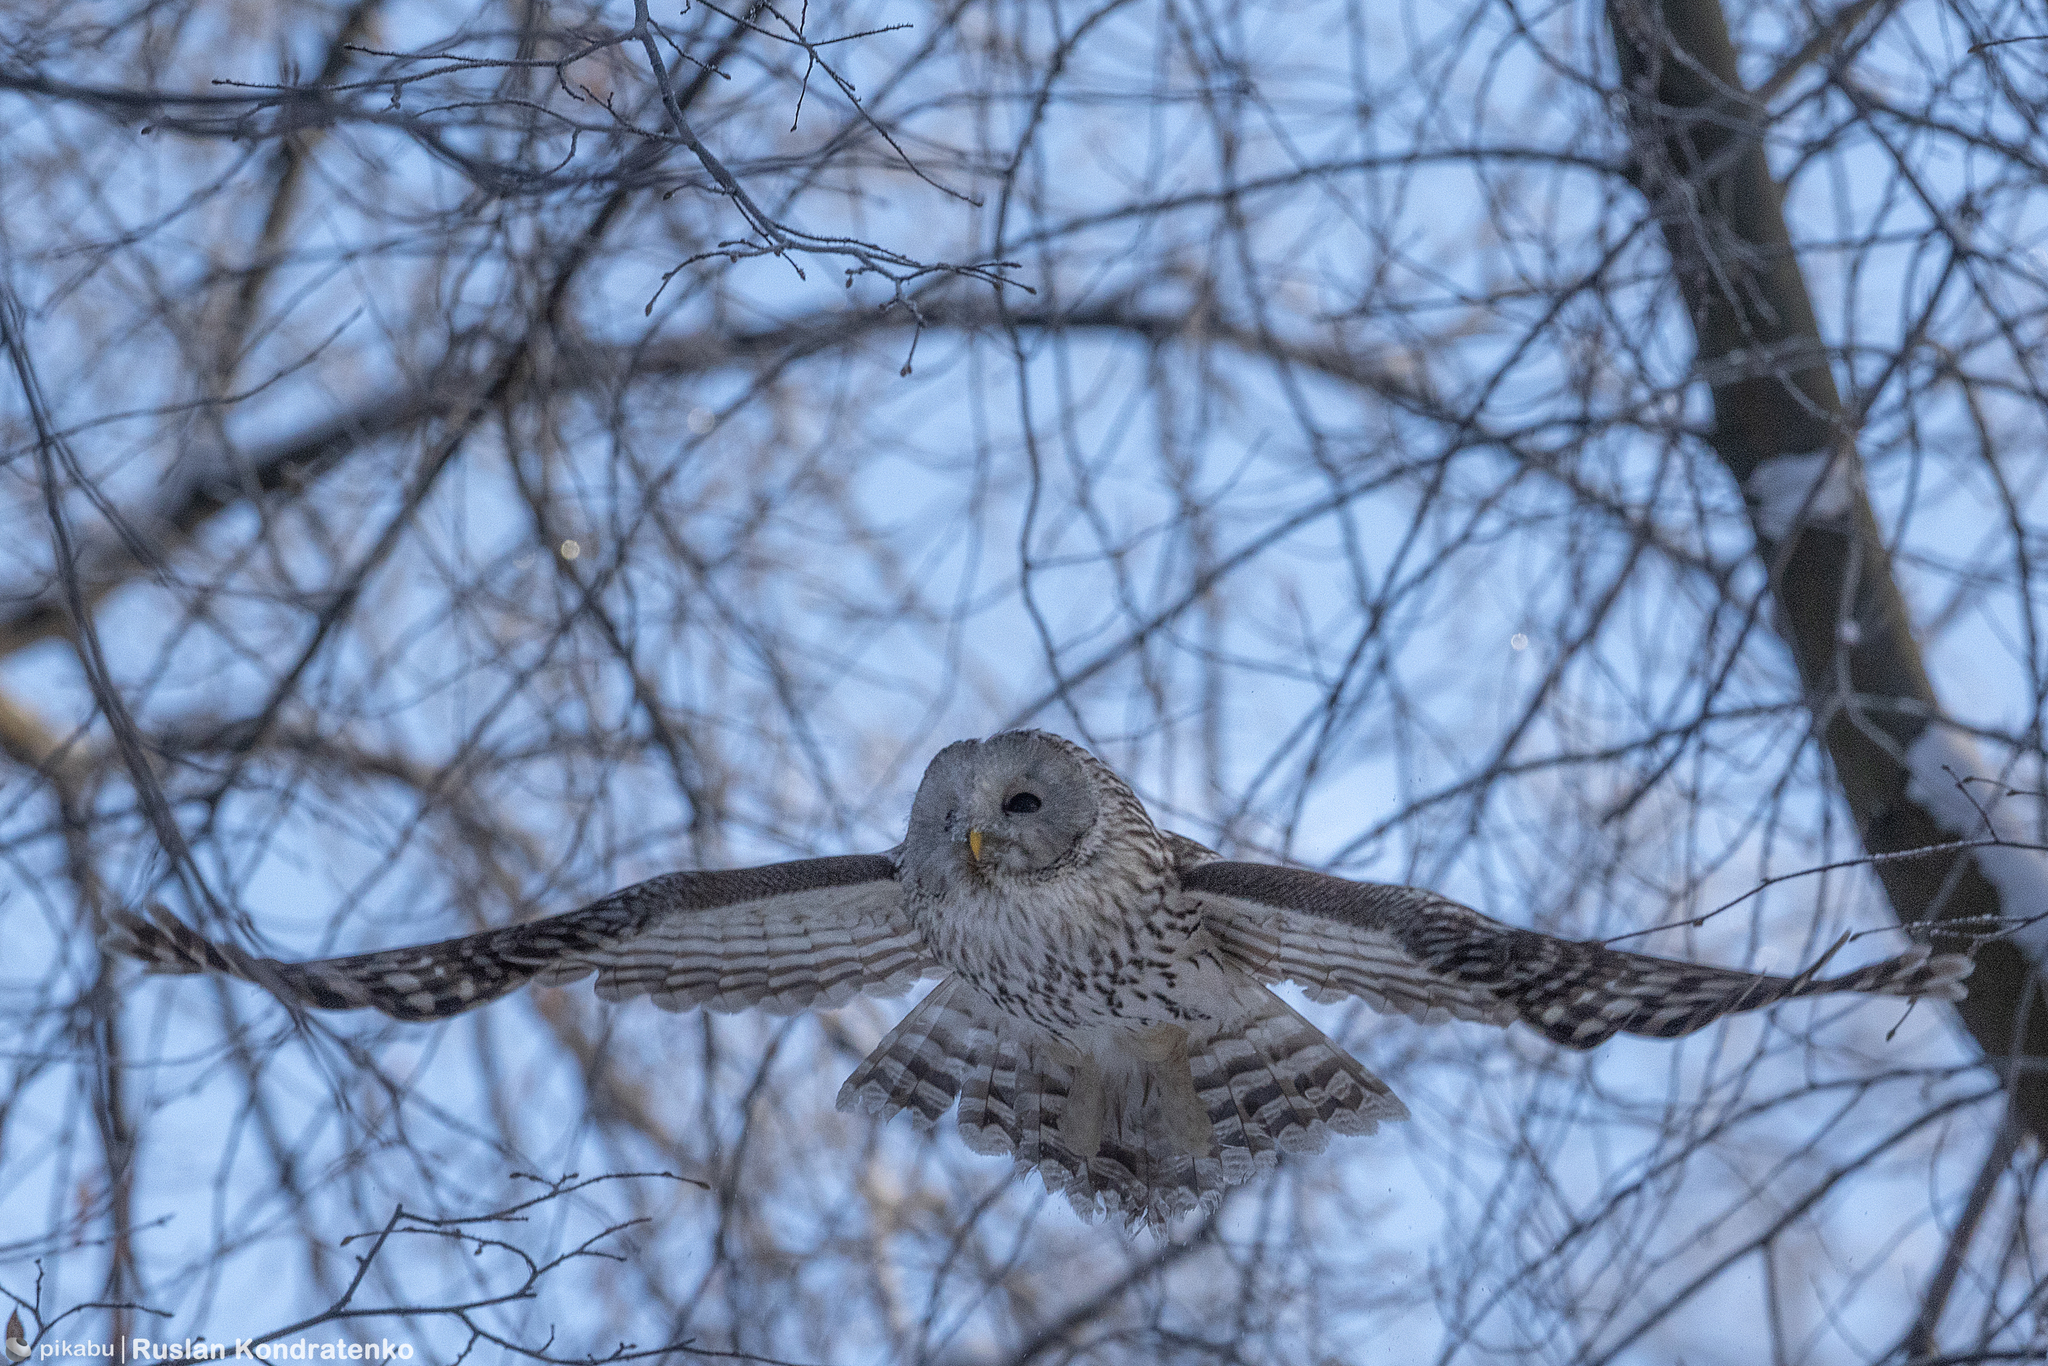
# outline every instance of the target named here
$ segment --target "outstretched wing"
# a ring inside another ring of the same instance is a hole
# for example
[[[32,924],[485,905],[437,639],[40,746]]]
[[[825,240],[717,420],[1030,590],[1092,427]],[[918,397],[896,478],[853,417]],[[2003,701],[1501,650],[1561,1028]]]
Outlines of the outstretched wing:
[[[115,945],[161,973],[217,972],[257,982],[308,1006],[331,1009],[373,1007],[404,1021],[441,1019],[488,1002],[526,983],[559,984],[597,973],[597,994],[608,1001],[649,994],[661,1008],[764,1009],[781,1013],[843,1002],[858,993],[890,994],[937,970],[905,914],[894,861],[883,855],[807,859],[743,870],[671,873],[622,889],[581,910],[440,943],[304,963],[284,963],[211,942],[164,913],[150,920],[124,911],[115,920]]]
[[[1669,1038],[1690,1033],[1731,1012],[1760,1008],[1788,998],[1848,991],[1957,1000],[1973,963],[1961,955],[1931,956],[1925,947],[1836,978],[1818,978],[1819,963],[1790,979],[1690,964],[1611,949],[1595,941],[1572,941],[1501,924],[1433,893],[1409,887],[1359,883],[1304,870],[1217,860],[1198,864],[1182,872],[1182,889],[1199,904],[1211,937],[1237,963],[1265,981],[1294,980],[1318,1001],[1357,996],[1374,1006],[1433,1021],[1453,1017],[1506,1024],[1519,1017],[1561,1045],[1588,1049],[1620,1032]]]

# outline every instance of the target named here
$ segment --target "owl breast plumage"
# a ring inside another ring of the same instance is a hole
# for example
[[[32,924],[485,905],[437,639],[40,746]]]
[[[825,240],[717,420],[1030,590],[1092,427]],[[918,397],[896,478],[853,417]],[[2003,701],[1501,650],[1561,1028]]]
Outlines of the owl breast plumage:
[[[1354,999],[1420,1020],[1522,1021],[1564,1047],[1589,1048],[1620,1032],[1669,1037],[1788,998],[1847,991],[1959,1000],[1969,960],[1919,948],[1831,979],[1815,964],[1790,978],[1692,965],[1513,928],[1422,889],[1350,881],[1300,869],[1227,861],[1195,842],[1156,828],[1136,794],[1103,762],[1059,736],[1028,730],[950,745],[933,759],[917,791],[904,843],[884,854],[821,858],[726,872],[673,872],[608,895],[585,909],[434,944],[311,962],[281,962],[202,935],[164,911],[116,916],[115,943],[159,973],[219,972],[260,984],[294,1008],[375,1008],[403,1020],[434,1020],[484,1004],[528,982],[553,985],[592,975],[604,1000],[646,995],[665,1008],[798,1010],[939,980],[844,1082],[839,1105],[931,1124],[953,1107],[970,1148],[1011,1157],[1084,1210],[1158,1221],[1215,1202],[1227,1188],[1272,1167],[1280,1152],[1318,1152],[1334,1134],[1363,1134],[1407,1112],[1389,1088],[1268,988],[1292,980],[1314,1000]]]

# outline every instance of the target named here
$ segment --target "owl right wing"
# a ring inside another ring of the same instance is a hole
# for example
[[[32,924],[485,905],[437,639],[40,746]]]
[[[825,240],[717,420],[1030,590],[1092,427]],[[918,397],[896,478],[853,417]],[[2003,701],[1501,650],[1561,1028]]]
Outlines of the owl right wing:
[[[885,854],[801,860],[741,870],[669,873],[620,890],[580,910],[439,943],[291,964],[212,942],[158,908],[151,918],[121,911],[114,919],[113,944],[160,974],[215,972],[258,983],[304,1006],[327,1009],[374,1008],[403,1021],[438,1020],[479,1006],[528,983],[561,984],[596,973],[596,994],[611,1002],[645,994],[668,1010],[760,1008],[778,1013],[842,1004],[857,993],[892,995],[939,971],[906,914],[895,862]]]
[[[1180,871],[1183,894],[1199,906],[1207,932],[1227,957],[1263,981],[1296,981],[1316,1001],[1353,997],[1427,1021],[1457,1018],[1507,1024],[1519,1018],[1558,1043],[1583,1050],[1622,1032],[1668,1038],[1692,1032],[1727,1014],[1764,1007],[1789,998],[1843,992],[1959,1000],[1972,963],[1961,955],[1931,956],[1925,947],[1831,979],[1817,976],[1826,959],[1789,978],[1616,951],[1597,941],[1576,941],[1509,926],[1421,888],[1355,882],[1301,869],[1189,857]]]

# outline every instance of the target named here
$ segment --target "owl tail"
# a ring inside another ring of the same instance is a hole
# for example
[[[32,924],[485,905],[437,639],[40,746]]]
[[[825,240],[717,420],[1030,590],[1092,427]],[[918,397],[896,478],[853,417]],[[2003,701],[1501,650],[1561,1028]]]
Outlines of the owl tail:
[[[920,1127],[934,1123],[957,1098],[962,1139],[976,1152],[1013,1156],[1021,1168],[1037,1170],[1049,1190],[1064,1192],[1085,1218],[1112,1213],[1149,1224],[1215,1205],[1226,1189],[1274,1168],[1278,1152],[1320,1152],[1332,1133],[1365,1134],[1408,1113],[1390,1089],[1271,992],[1247,982],[1236,1022],[1206,1036],[1164,1026],[1131,1036],[1108,1057],[1093,1056],[1012,1025],[957,982],[936,987],[861,1063],[839,1093],[838,1106],[889,1116],[907,1109]]]
[[[994,1030],[976,1015],[971,997],[956,979],[948,978],[928,993],[855,1069],[838,1092],[836,1104],[840,1110],[860,1110],[887,1118],[907,1109],[918,1128],[930,1128],[960,1095],[963,1075],[973,1059],[990,1053],[994,1045]]]

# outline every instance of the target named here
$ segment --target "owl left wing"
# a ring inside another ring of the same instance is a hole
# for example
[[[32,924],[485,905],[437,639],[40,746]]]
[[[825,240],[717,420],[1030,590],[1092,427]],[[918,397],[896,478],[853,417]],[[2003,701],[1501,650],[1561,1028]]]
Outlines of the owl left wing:
[[[1506,1024],[1520,1018],[1559,1044],[1588,1049],[1620,1032],[1661,1037],[1688,1034],[1729,1013],[1763,1007],[1787,998],[1849,991],[1958,1001],[1973,963],[1962,955],[1931,956],[1925,947],[1835,978],[1818,978],[1819,963],[1789,978],[1677,962],[1510,927],[1427,891],[1408,887],[1354,882],[1306,870],[1214,860],[1183,867],[1182,892],[1198,904],[1210,935],[1230,959],[1264,981],[1296,981],[1316,1000],[1358,997],[1378,1009],[1403,1012],[1430,1022],[1455,1017]]]
[[[581,910],[433,944],[299,963],[255,957],[231,945],[214,943],[162,911],[151,919],[125,912],[115,918],[114,945],[160,973],[214,972],[256,982],[302,1005],[327,1009],[371,1007],[408,1022],[445,1018],[491,1001],[527,983],[559,984],[597,973],[596,994],[609,1001],[645,994],[666,1010],[759,1008],[779,1013],[843,1003],[857,993],[892,994],[937,971],[916,928],[905,918],[895,862],[885,854],[800,860],[750,869],[671,873],[619,890]]]

